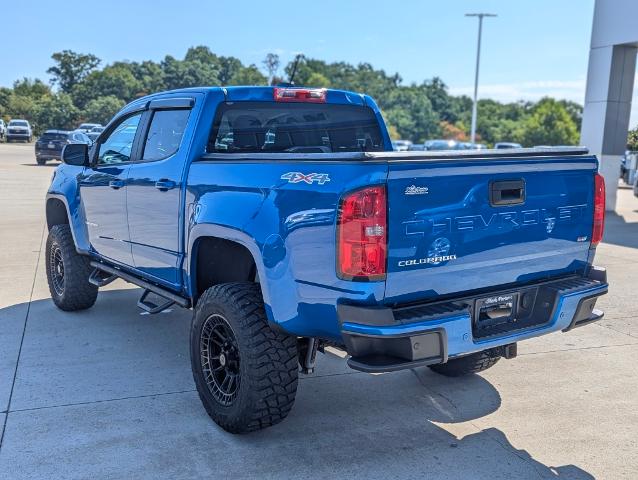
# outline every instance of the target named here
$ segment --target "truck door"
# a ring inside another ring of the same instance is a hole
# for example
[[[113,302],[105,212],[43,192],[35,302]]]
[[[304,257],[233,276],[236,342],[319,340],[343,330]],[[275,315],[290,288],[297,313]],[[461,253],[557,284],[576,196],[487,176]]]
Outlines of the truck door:
[[[96,145],[96,157],[91,167],[87,167],[79,183],[81,199],[85,214],[89,238],[92,247],[99,255],[128,266],[133,264],[127,220],[126,187],[129,165],[136,160],[136,143],[138,139],[138,126],[143,113],[137,112],[124,118],[112,127],[105,140]]]
[[[131,165],[127,185],[127,199],[128,217],[133,259],[136,269],[154,277],[159,280],[176,287],[180,286],[181,251],[180,244],[182,221],[180,216],[183,211],[181,182],[188,152],[187,143],[183,138],[194,101],[190,98],[169,98],[156,100],[150,103],[146,132],[141,142],[139,161]]]

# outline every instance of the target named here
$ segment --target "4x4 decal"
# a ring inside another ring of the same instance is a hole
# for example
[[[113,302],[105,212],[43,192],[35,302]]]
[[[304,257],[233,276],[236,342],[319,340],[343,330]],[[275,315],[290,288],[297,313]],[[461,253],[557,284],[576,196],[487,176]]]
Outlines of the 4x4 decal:
[[[287,172],[280,177],[281,179],[286,180],[290,183],[297,183],[304,182],[308,184],[311,184],[315,182],[322,186],[325,183],[330,181],[329,175],[325,173],[316,173],[304,174],[300,172]]]

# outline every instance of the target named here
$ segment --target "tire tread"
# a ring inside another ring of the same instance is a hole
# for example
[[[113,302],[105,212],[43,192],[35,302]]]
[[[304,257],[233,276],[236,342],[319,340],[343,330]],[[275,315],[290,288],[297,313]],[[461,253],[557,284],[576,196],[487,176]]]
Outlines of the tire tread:
[[[191,360],[193,364],[193,374],[200,398],[209,416],[224,429],[232,433],[247,433],[268,427],[280,422],[288,415],[294,403],[298,381],[297,338],[274,331],[269,325],[266,318],[259,284],[251,283],[228,283],[214,286],[206,290],[198,301],[193,318],[193,327],[191,331]],[[246,383],[252,387],[247,394],[245,406],[239,415],[229,416],[221,413],[214,399],[208,396],[206,383],[198,377],[195,356],[200,354],[194,349],[199,342],[199,329],[195,328],[198,316],[212,313],[216,305],[222,305],[232,311],[234,318],[240,322],[240,328],[235,330],[238,342],[247,345],[242,354],[242,362],[246,362],[248,367],[247,382],[242,378],[242,387]]]
[[[48,284],[52,299],[58,308],[65,311],[75,311],[87,309],[94,305],[98,292],[98,287],[89,283],[88,279],[92,271],[89,258],[77,253],[69,224],[61,224],[52,226],[47,239],[46,248],[46,269]],[[51,253],[51,248],[54,243],[58,244],[63,258],[65,283],[64,292],[61,296],[56,293],[52,283],[49,258]]]

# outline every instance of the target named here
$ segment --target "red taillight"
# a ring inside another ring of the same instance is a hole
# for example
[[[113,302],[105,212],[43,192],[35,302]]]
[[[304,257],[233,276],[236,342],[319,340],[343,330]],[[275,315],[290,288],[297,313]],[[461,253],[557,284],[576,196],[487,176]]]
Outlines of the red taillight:
[[[605,214],[605,186],[604,177],[596,172],[594,179],[594,209],[593,224],[591,242],[593,246],[597,245],[603,238]]]
[[[298,102],[321,103],[325,103],[326,99],[326,90],[324,89],[286,88],[276,87],[274,90],[274,100],[278,102]]]
[[[386,191],[384,186],[372,186],[347,194],[341,201],[337,226],[337,272],[341,279],[365,281],[374,280],[384,280],[386,272],[387,225]]]

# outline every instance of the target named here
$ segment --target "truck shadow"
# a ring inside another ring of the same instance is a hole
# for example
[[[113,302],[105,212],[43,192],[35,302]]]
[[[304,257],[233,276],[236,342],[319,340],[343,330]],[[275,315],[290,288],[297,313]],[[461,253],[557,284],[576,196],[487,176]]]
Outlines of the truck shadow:
[[[95,435],[94,419],[80,419],[81,427],[57,423],[57,429],[44,431],[50,451],[40,452],[44,457],[60,456],[60,466],[73,469],[77,454],[114,459],[109,468],[116,468],[118,455],[135,455],[137,468],[156,457],[170,456],[171,468],[197,476],[216,472],[224,478],[460,478],[464,479],[527,478],[593,479],[592,475],[575,465],[547,466],[525,450],[513,445],[504,432],[490,425],[488,417],[502,406],[499,391],[483,377],[476,375],[460,379],[443,378],[426,368],[383,375],[368,375],[349,370],[342,358],[321,354],[316,374],[301,378],[296,404],[288,418],[277,426],[250,435],[234,436],[219,429],[206,414],[193,390],[188,351],[190,312],[180,309],[150,317],[134,309],[140,289],[102,291],[95,306],[87,312],[66,313],[56,310],[49,298],[31,302],[11,408],[40,408],[96,404],[97,408],[112,409],[101,440],[71,433],[78,430]],[[5,335],[1,342],[20,342],[26,303],[0,309]],[[552,435],[551,426],[521,432],[531,419],[512,428],[523,438],[532,437],[537,450],[545,437]],[[163,408],[148,409],[118,402],[123,399],[144,398]],[[56,445],[56,438],[75,435],[71,451]],[[143,453],[121,449],[143,440]],[[28,365],[47,365],[47,375],[42,375]],[[155,434],[158,422],[164,424],[161,439]],[[137,426],[124,436],[132,421]],[[223,460],[213,450],[222,448]],[[129,405],[129,414],[118,405]]]
[[[611,244],[633,248],[638,248],[638,222],[627,222],[623,216],[619,215],[616,212],[606,211],[605,226],[605,230],[603,239],[603,243]]]

